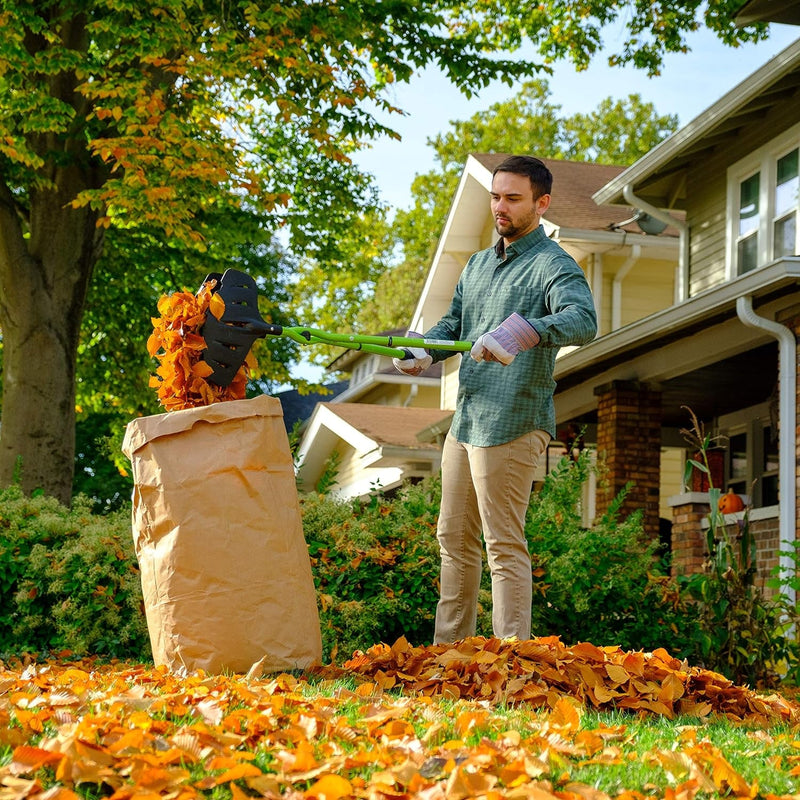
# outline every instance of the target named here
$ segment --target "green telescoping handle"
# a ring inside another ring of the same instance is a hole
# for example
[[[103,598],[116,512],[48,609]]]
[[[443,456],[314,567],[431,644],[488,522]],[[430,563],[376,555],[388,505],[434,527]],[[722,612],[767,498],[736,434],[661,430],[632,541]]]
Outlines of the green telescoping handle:
[[[456,352],[468,352],[474,343],[467,341],[444,340],[402,336],[382,336],[355,334],[339,334],[300,326],[290,327],[273,325],[267,335],[282,335],[302,344],[319,343],[365,351],[394,358],[404,359],[408,357],[406,348],[419,348],[448,350]]]

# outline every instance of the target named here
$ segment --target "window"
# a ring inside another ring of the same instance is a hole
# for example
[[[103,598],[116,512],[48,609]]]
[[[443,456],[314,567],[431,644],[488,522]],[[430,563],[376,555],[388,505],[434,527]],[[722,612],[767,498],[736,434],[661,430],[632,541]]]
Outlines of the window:
[[[754,269],[758,264],[759,203],[760,173],[757,173],[740,183],[739,224],[739,236],[737,246],[737,253],[739,270],[740,274]]]
[[[737,494],[749,495],[754,508],[778,505],[778,483],[779,465],[777,433],[770,417],[769,407],[766,403],[755,407],[720,418],[720,430],[724,437],[721,442],[725,449],[725,477],[723,491],[731,489]]]
[[[797,254],[798,188],[800,184],[798,173],[798,158],[800,150],[794,149],[777,161],[777,179],[775,191],[775,213],[773,245],[773,254],[775,258]]]
[[[729,273],[731,277],[744,274],[779,258],[800,253],[800,241],[797,222],[800,215],[800,124],[793,128],[731,167],[728,172],[729,242]]]

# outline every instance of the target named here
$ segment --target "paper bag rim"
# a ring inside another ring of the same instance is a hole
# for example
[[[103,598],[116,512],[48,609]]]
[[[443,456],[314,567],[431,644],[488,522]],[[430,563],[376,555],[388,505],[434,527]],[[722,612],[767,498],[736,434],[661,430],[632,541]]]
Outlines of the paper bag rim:
[[[147,444],[161,437],[178,434],[191,429],[198,422],[213,424],[224,423],[234,419],[256,416],[283,416],[282,406],[278,398],[267,395],[262,395],[253,398],[220,402],[195,408],[174,411],[137,418],[127,424],[121,449],[129,461],[137,451]]]

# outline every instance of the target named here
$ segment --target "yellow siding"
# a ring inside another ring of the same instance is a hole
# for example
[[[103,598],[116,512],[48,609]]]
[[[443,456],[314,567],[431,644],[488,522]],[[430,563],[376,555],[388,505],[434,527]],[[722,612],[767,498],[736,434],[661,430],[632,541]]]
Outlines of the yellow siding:
[[[660,493],[659,516],[672,521],[672,508],[665,502],[671,497],[683,492],[683,474],[687,456],[685,448],[671,448],[662,448],[660,464]]]
[[[360,465],[360,461],[354,448],[343,441],[339,440],[334,451],[340,453],[341,458],[337,472],[336,482],[338,486],[345,486],[363,477],[363,470]]]
[[[621,282],[621,304],[620,327],[629,324],[672,305],[674,297],[675,263],[671,261],[641,258]],[[612,329],[615,276],[626,260],[626,256],[606,254],[603,257],[603,281],[600,304],[599,335],[608,334]]]

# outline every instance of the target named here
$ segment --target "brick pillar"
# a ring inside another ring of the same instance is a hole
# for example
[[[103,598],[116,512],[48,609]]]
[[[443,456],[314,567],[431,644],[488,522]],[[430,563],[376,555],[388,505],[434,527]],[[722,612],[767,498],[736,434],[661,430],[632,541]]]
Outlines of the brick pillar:
[[[624,515],[642,508],[644,529],[648,535],[658,539],[659,531],[660,456],[661,436],[661,392],[653,386],[630,381],[615,381],[595,389],[598,403],[597,452],[605,470],[597,492],[597,513],[601,514],[607,509],[613,499],[628,482],[633,482],[621,509]]]
[[[700,572],[706,556],[706,534],[702,527],[702,523],[709,513],[708,493],[691,492],[674,498],[671,537],[671,573],[673,577],[680,575],[688,575]]]

